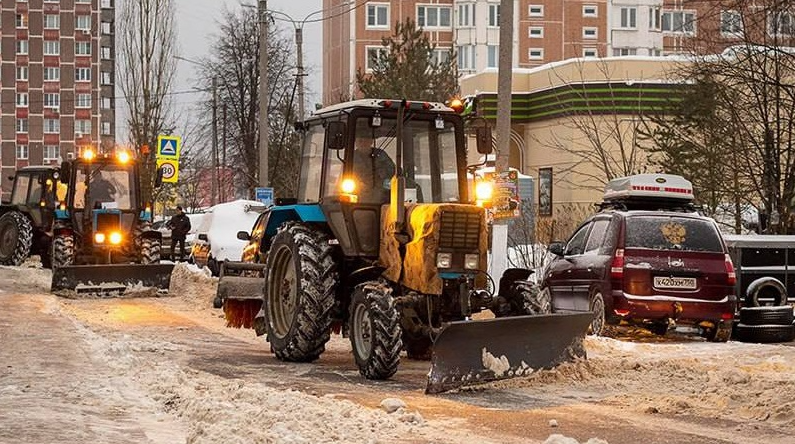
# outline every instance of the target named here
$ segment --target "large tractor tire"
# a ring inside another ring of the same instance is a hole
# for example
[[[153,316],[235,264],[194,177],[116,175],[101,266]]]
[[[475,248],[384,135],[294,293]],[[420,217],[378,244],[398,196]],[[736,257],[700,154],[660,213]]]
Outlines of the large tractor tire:
[[[546,289],[540,289],[537,284],[529,281],[517,281],[511,284],[508,296],[500,296],[503,300],[500,305],[501,309],[495,312],[496,317],[549,314],[552,312],[550,292]]]
[[[23,214],[17,211],[11,211],[0,216],[0,265],[8,265],[17,266],[22,264],[29,256],[32,246],[33,230],[30,220]]]
[[[274,237],[267,263],[268,278],[264,303],[266,318],[267,337],[273,352],[279,360],[298,362],[312,362],[322,354],[330,337],[332,319],[331,314],[335,301],[335,290],[338,278],[335,262],[332,257],[333,249],[329,244],[327,235],[304,224],[291,222],[284,225]]]
[[[140,245],[141,263],[144,264],[159,264],[161,259],[161,242],[157,239],[147,238],[143,238]]]
[[[386,379],[392,376],[397,371],[402,347],[400,319],[392,294],[391,288],[382,282],[372,281],[358,285],[355,289],[350,306],[349,328],[352,347],[355,360],[361,375],[368,379]]]
[[[70,234],[59,234],[54,237],[52,245],[52,251],[51,255],[53,268],[68,266],[74,264],[75,246],[74,236]]]

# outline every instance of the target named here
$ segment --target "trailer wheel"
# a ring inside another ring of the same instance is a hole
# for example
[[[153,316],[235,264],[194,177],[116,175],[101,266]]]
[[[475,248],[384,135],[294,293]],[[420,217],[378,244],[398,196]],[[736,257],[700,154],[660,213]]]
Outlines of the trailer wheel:
[[[397,370],[402,347],[400,319],[392,294],[391,287],[379,282],[375,281],[358,285],[355,289],[350,308],[349,326],[350,336],[354,356],[361,375],[368,379],[386,379],[392,376]]]
[[[32,246],[32,240],[33,234],[31,222],[26,216],[17,211],[11,211],[0,216],[0,265],[8,265],[17,266],[22,264],[29,256]]]
[[[141,238],[141,248],[140,252],[141,256],[141,264],[159,264],[161,257],[161,243],[159,240],[150,238]]]
[[[267,263],[268,276],[264,304],[266,316],[267,338],[271,345],[271,349],[279,360],[310,363],[321,355],[330,336],[332,318],[331,314],[335,301],[335,289],[337,282],[337,271],[332,256],[333,250],[328,241],[328,236],[301,223],[289,223],[284,225],[274,237]]]
[[[52,262],[53,268],[72,265],[74,262],[75,248],[73,235],[69,234],[59,234],[54,237],[52,245]]]

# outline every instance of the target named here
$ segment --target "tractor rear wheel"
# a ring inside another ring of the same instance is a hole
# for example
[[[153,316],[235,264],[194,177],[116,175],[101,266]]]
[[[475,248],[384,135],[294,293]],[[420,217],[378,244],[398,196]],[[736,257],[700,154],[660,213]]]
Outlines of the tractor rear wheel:
[[[322,353],[330,337],[332,319],[331,314],[335,301],[335,290],[338,278],[335,262],[332,257],[333,249],[329,244],[327,235],[301,223],[286,223],[274,237],[267,260],[267,270],[268,276],[264,304],[266,316],[267,338],[276,357],[284,361],[309,362],[316,360]]]
[[[161,257],[161,243],[159,240],[150,238],[142,238],[140,246],[141,264],[159,264]]]
[[[375,281],[357,285],[350,306],[349,328],[352,347],[355,360],[361,374],[368,379],[386,379],[392,376],[397,370],[402,347],[400,319],[392,294],[391,288],[383,283]]]
[[[74,240],[74,236],[70,234],[59,234],[54,237],[52,245],[52,251],[51,255],[53,268],[71,265],[74,263],[75,249]]]
[[[17,211],[11,211],[0,216],[0,265],[8,265],[17,266],[22,264],[29,256],[32,246],[32,242],[33,232],[30,220],[23,214]]]

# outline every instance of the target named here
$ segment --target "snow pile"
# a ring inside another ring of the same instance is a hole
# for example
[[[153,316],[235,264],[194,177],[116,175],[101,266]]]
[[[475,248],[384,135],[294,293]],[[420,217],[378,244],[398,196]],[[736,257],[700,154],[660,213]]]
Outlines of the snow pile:
[[[41,266],[35,266],[35,263],[27,262],[20,267],[4,266],[0,266],[1,269],[15,271],[14,279],[10,286],[3,283],[4,289],[16,289],[25,292],[49,292],[52,284],[52,275],[51,270],[41,268]]]
[[[244,231],[250,232],[260,213],[248,209],[252,207],[262,206],[261,202],[248,200],[238,200],[231,202],[219,204],[211,208],[202,220],[197,233],[206,233],[209,241],[212,256],[219,261],[226,259],[237,261],[241,259],[242,252],[247,242],[237,239],[237,231]]]
[[[200,269],[197,265],[180,262],[175,265],[171,275],[169,294],[173,295],[187,301],[200,308],[211,308],[213,300],[215,296],[218,282],[218,278],[212,277],[210,270],[205,267]]]
[[[553,434],[546,439],[543,444],[580,444],[576,439],[568,437],[558,434]],[[604,440],[596,438],[592,438],[582,444],[608,444],[608,442]]]
[[[492,354],[484,347],[482,350],[482,363],[485,368],[490,370],[495,373],[495,376],[502,377],[510,368],[510,364],[506,356],[502,355],[498,358]]]

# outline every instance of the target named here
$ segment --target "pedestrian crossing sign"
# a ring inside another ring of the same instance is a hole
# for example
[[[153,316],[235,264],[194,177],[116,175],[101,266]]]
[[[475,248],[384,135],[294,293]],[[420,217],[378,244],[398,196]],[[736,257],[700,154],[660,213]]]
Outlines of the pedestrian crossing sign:
[[[159,135],[157,141],[157,150],[156,157],[160,159],[179,159],[181,144],[181,139],[179,136],[169,135]]]

